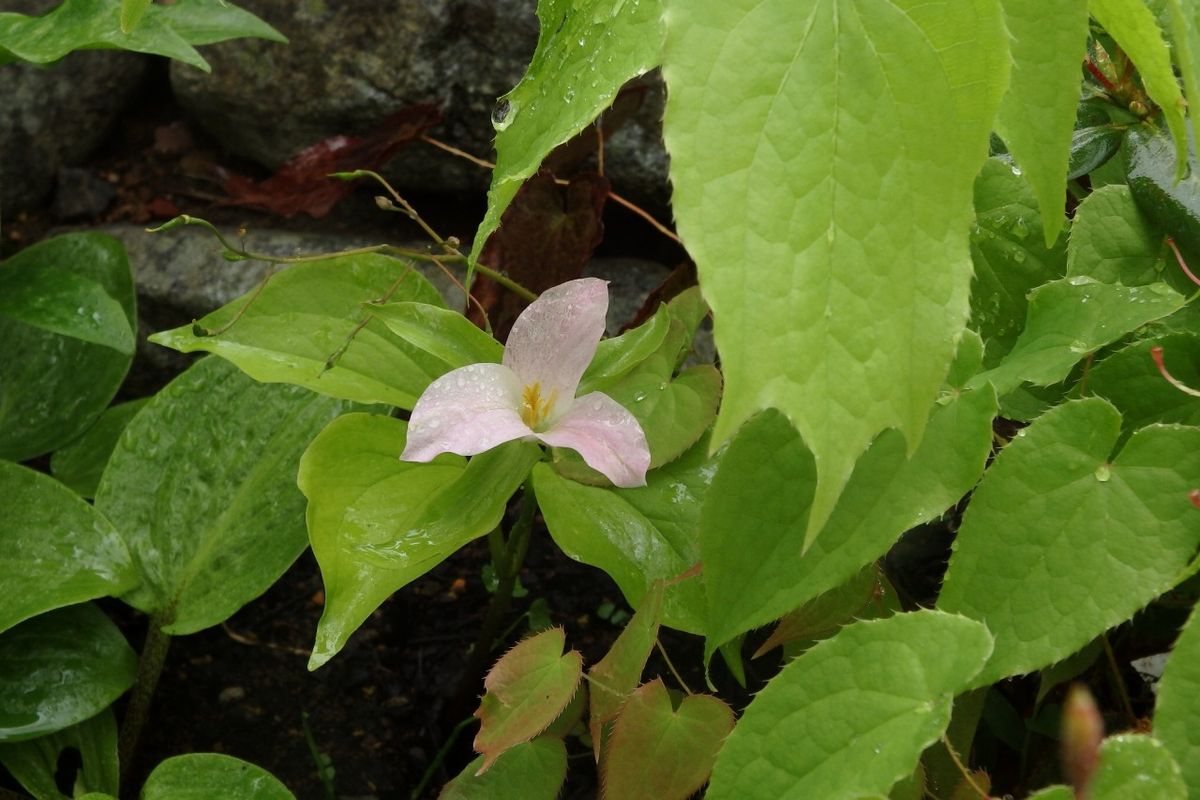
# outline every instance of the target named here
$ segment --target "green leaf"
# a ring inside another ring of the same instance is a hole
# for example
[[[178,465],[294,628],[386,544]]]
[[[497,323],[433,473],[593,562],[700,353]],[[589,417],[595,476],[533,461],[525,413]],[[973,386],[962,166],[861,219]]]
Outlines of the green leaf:
[[[152,0],[121,0],[120,11],[120,29],[122,33],[128,34],[139,24],[152,4]]]
[[[706,456],[707,442],[703,439],[680,458],[647,474],[647,486],[634,489],[615,489],[582,485],[559,475],[548,465],[537,464],[532,475],[541,510],[552,538],[567,557],[602,569],[617,583],[629,604],[637,608],[656,581],[667,581],[662,622],[672,627],[699,634],[705,630],[705,603],[699,581],[693,577],[680,581],[672,580],[692,569],[701,558],[697,522],[701,500],[713,476],[713,462]]]
[[[316,669],[337,653],[356,629],[390,594],[428,571],[465,544],[491,531],[502,519],[508,500],[521,484],[541,452],[533,443],[513,442],[473,458],[468,465],[458,456],[444,455],[427,464],[400,461],[408,424],[390,417],[351,413],[330,424],[314,439],[301,460],[298,482],[308,501],[307,518],[310,543],[321,569],[327,597],[308,668]]]
[[[302,450],[323,426],[348,408],[348,404],[315,395],[297,387],[259,384],[218,358],[200,360],[159,392],[125,429],[105,471],[96,495],[96,507],[112,521],[127,543],[143,582],[122,598],[131,605],[155,616],[168,634],[183,635],[220,623],[269,587],[302,552],[306,544],[303,523],[304,501],[294,482]]]
[[[795,426],[814,455],[819,483],[807,525],[806,548],[826,522],[859,456],[882,429],[899,428],[915,451],[967,319],[971,270],[968,248],[972,183],[986,154],[990,128],[1008,79],[1007,35],[995,0],[899,0],[882,4],[839,0],[798,7],[789,0],[669,0],[664,72],[669,94],[663,131],[671,158],[674,212],[712,312],[727,387],[712,441],[720,446],[759,409],[778,408]]]
[[[1009,89],[1000,106],[997,121],[997,129],[1029,180],[1042,211],[1045,244],[1049,247],[1056,241],[1063,225],[1069,146],[1072,140],[1081,77],[1080,64],[1085,54],[1089,30],[1087,4],[1076,0],[1002,0],[1006,24],[1010,34],[1013,65]]]
[[[1188,146],[1187,124],[1185,117],[1186,104],[1174,73],[1170,52],[1154,14],[1150,11],[1142,0],[1089,0],[1088,10],[1121,47],[1136,66],[1149,98],[1160,107],[1174,139],[1176,148],[1176,179],[1186,175]]]
[[[975,270],[971,293],[971,324],[987,344],[985,364],[993,367],[1015,344],[1026,315],[1029,292],[1042,284],[1063,276],[1066,266],[1066,236],[1061,234],[1049,248],[1036,233],[1042,221],[1037,210],[1038,202],[1025,179],[1001,160],[989,158],[976,180],[974,190],[976,222],[971,234],[971,255]],[[1062,222],[1045,227],[1062,229]],[[1061,209],[1053,212],[1061,216]]]
[[[582,656],[575,649],[564,654],[565,634],[562,628],[552,628],[524,639],[501,657],[489,672],[484,683],[486,691],[475,714],[482,724],[472,746],[485,758],[475,775],[484,774],[505,751],[542,733],[568,705],[578,689],[582,676]]]
[[[908,459],[904,439],[896,430],[884,433],[862,458],[822,536],[802,555],[806,516],[815,478],[812,456],[781,414],[764,413],[746,426],[724,454],[702,509],[700,522],[704,588],[708,606],[707,653],[738,634],[767,623],[847,581],[868,564],[882,556],[905,530],[935,518],[969,491],[981,474],[991,446],[995,399],[989,391],[971,391],[935,409],[920,448]]]
[[[1167,748],[1159,741],[1147,735],[1125,734],[1106,738],[1100,748],[1099,766],[1090,788],[1090,797],[1094,800],[1188,800],[1188,790],[1181,775],[1180,768]]]
[[[1173,376],[1191,386],[1200,386],[1200,336],[1188,334],[1176,334],[1136,342],[1114,353],[1092,367],[1087,388],[1090,392],[1108,399],[1122,414],[1124,430],[1132,431],[1156,422],[1200,425],[1200,400],[1173,387],[1161,375],[1150,353],[1153,347],[1162,347],[1165,365]]]
[[[49,735],[23,741],[0,744],[0,762],[19,783],[38,800],[66,800],[66,796],[59,792],[56,781],[60,755],[64,750],[73,749],[80,755],[81,767],[77,775],[68,777],[77,791],[114,794],[118,791],[119,779],[116,720],[111,709],[105,709],[94,717]]]
[[[408,343],[436,357],[454,369],[476,363],[501,363],[504,347],[491,336],[473,324],[461,314],[441,306],[415,302],[392,302],[384,304],[369,304],[366,310],[383,321],[392,332]]]
[[[501,216],[524,181],[536,172],[546,155],[587,126],[612,102],[623,83],[658,66],[664,34],[662,0],[539,0],[537,10],[541,31],[530,65],[517,87],[499,99],[491,120],[497,132],[495,143],[497,158],[489,191],[487,212],[475,235],[469,261],[475,263],[491,233],[500,225]]]
[[[212,800],[216,798],[235,798],[239,800],[295,800],[294,796],[278,779],[262,768],[231,756],[213,753],[195,753],[170,758],[162,762],[151,772],[142,789],[139,800]]]
[[[1154,715],[1154,732],[1181,767],[1183,776],[1192,796],[1200,796],[1200,612],[1194,611],[1177,641],[1159,683]]]
[[[123,246],[114,238],[99,234],[71,234],[54,237],[27,248],[0,265],[0,337],[5,349],[0,356],[0,458],[22,461],[64,445],[88,428],[111,400],[125,376],[132,358],[132,331],[136,329],[135,300],[130,266]]]
[[[759,797],[789,800],[800,798],[856,798],[884,793],[913,770],[923,749],[941,736],[948,722],[954,695],[972,680],[993,649],[986,627],[963,618],[934,611],[920,611],[852,624],[790,663],[754,698],[718,756],[707,799]]]
[[[148,397],[112,406],[105,410],[90,428],[78,438],[54,452],[49,463],[53,476],[84,498],[94,497],[100,478],[121,434],[132,418],[147,403]]]
[[[961,768],[955,760],[961,760],[957,753],[970,753],[989,690],[985,688],[975,690],[958,695],[954,700],[950,721],[942,741],[936,742],[923,753],[921,762],[925,769],[926,784],[931,794],[941,797],[949,796],[951,800],[960,800],[952,792],[964,782]],[[955,755],[951,756],[947,743],[954,749]]]
[[[722,381],[720,372],[713,365],[699,365],[685,370],[673,378],[657,375],[650,371],[636,370],[606,392],[637,418],[646,436],[651,456],[651,468],[659,467],[676,459],[695,444],[711,425],[716,416],[721,394]]]
[[[1114,458],[1121,425],[1120,415],[1106,400],[1092,398],[1063,404],[1034,421],[1003,449],[974,493],[959,530],[938,606],[985,622],[997,640],[996,654],[976,681],[978,685],[1039,669],[1066,657],[1109,628],[1125,620],[1158,595],[1172,587],[1200,543],[1200,515],[1187,499],[1200,468],[1200,428],[1153,426],[1137,431]]]
[[[707,779],[723,742],[734,726],[734,712],[716,696],[702,694],[688,694],[675,709],[662,679],[656,679],[633,692],[622,707],[614,725],[608,752],[601,764],[603,797],[612,800],[637,797],[652,797],[658,800],[685,800],[697,791]]]
[[[754,654],[756,658],[778,646],[801,642],[811,642],[829,637],[846,624],[856,619],[884,617],[886,613],[874,613],[876,608],[868,608],[874,600],[882,607],[889,591],[894,601],[895,595],[875,563],[866,566],[846,582],[817,596],[782,617],[770,636]]]
[[[509,800],[517,796],[523,800],[556,800],[567,770],[567,756],[565,747],[560,738],[540,737],[511,748],[499,757],[486,773],[477,775],[484,762],[484,756],[477,757],[455,778],[443,788],[437,800]]]
[[[1077,127],[1072,133],[1070,154],[1068,162],[1066,180],[1073,180],[1089,174],[1106,164],[1119,150],[1124,134],[1124,126],[1112,123],[1091,126]],[[1097,188],[1097,184],[1093,184],[1093,188]]]
[[[176,0],[169,5],[152,5],[150,14],[159,17],[190,44],[200,46],[245,37],[257,38],[282,43],[288,43],[288,38],[258,17],[226,0]]]
[[[4,574],[4,592],[0,593],[0,631],[50,610],[101,597],[120,594],[136,586],[138,577],[123,539],[104,516],[64,486],[42,473],[0,460],[0,564],[0,574]]]
[[[998,366],[975,377],[968,386],[978,387],[989,381],[1002,396],[1028,382],[1038,386],[1048,386],[1066,379],[1074,365],[1091,353],[1149,322],[1166,317],[1184,305],[1186,299],[1162,282],[1132,287],[1103,283],[1081,275],[1045,284],[1031,293],[1026,324],[1012,350]]]
[[[1028,800],[1076,800],[1075,792],[1069,787],[1062,785],[1054,785],[1042,789],[1029,796]]]
[[[601,341],[593,358],[582,378],[577,394],[581,396],[592,391],[602,391],[640,365],[659,350],[671,329],[672,313],[666,305],[661,305],[654,316],[641,325],[619,336]]]
[[[1092,192],[1077,208],[1069,242],[1067,276],[1087,276],[1104,283],[1120,283],[1127,286],[1140,286],[1161,280],[1165,269],[1163,235],[1143,215],[1132,197],[1129,187],[1122,185],[1109,185]]]
[[[1196,24],[1200,9],[1195,0],[1167,0],[1170,16],[1170,42],[1171,52],[1179,68],[1189,104],[1200,102],[1200,25]],[[1194,120],[1189,120],[1193,126],[1194,135]]]
[[[93,717],[107,707],[133,684],[137,666],[137,657],[114,624],[98,609],[89,603],[58,609],[26,621],[0,635],[0,686],[4,686],[4,704],[0,708],[0,742],[11,742],[34,738],[63,729]]]
[[[409,409],[431,381],[448,371],[450,365],[397,337],[380,321],[370,321],[355,335],[354,330],[368,313],[363,304],[387,294],[397,280],[401,281],[389,298],[394,301],[413,301],[444,307],[440,294],[410,264],[375,253],[299,264],[273,276],[260,292],[253,291],[190,325],[154,334],[149,340],[184,352],[207,351],[225,357],[258,381],[292,383],[334,397],[368,403],[385,403]],[[335,357],[337,362],[327,370],[327,363]]]

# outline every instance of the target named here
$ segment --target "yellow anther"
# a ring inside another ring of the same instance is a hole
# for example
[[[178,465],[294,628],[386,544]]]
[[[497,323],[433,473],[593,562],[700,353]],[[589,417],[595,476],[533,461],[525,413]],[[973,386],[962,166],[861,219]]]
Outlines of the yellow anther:
[[[542,398],[540,382],[535,382],[524,387],[522,394],[522,404],[520,410],[520,415],[523,422],[533,430],[537,430],[540,425],[544,423],[554,405],[557,395],[557,391],[552,392],[549,397]]]

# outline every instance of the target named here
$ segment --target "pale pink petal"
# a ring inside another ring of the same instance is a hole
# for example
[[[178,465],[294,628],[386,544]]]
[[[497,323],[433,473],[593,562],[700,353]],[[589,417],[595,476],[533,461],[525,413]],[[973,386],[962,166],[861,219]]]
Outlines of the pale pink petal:
[[[524,386],[540,384],[542,398],[556,397],[561,409],[574,396],[581,376],[591,361],[604,331],[608,302],[607,282],[594,278],[585,278],[567,282],[547,290],[517,318],[509,335],[502,363],[511,368]]]
[[[478,454],[505,442],[534,435],[522,421],[518,411],[521,394],[520,384],[511,370],[501,364],[479,363],[453,370],[432,382],[418,400],[410,417],[406,446],[400,459],[408,461],[426,462],[445,452],[466,456]]]
[[[545,432],[536,435],[542,442],[557,447],[566,447],[576,450],[588,465],[605,475],[615,486],[628,488],[646,485],[645,477],[651,458],[646,437],[637,419],[626,409],[610,397],[600,392],[593,392],[576,399],[567,411]]]

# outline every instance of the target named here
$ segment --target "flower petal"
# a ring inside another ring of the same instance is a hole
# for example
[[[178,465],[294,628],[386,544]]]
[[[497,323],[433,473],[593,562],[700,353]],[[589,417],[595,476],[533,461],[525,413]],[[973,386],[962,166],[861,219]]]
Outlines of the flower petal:
[[[591,361],[604,331],[608,304],[607,282],[594,278],[584,278],[567,282],[547,290],[522,313],[515,322],[508,337],[503,362],[515,372],[524,387],[540,382],[542,397],[556,396],[561,402],[573,398],[583,373]]]
[[[540,440],[552,446],[575,449],[590,467],[602,473],[618,487],[628,488],[646,485],[645,477],[651,458],[646,437],[637,419],[625,408],[610,397],[600,392],[593,392],[576,399],[564,415],[557,420],[547,432],[536,435]]]
[[[521,390],[517,377],[511,370],[500,364],[480,363],[452,370],[430,384],[418,400],[411,414],[406,445],[401,460],[427,462],[445,451],[465,456],[478,454],[505,442],[534,435],[522,421],[518,412]]]

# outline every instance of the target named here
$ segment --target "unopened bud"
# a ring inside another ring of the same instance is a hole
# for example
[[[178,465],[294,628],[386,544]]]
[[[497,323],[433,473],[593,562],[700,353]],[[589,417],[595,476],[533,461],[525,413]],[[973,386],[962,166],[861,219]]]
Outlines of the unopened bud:
[[[1062,711],[1062,733],[1061,740],[1063,768],[1067,778],[1074,789],[1077,800],[1088,800],[1090,785],[1098,764],[1100,746],[1104,736],[1103,719],[1092,695],[1084,685],[1076,683],[1070,687]]]

